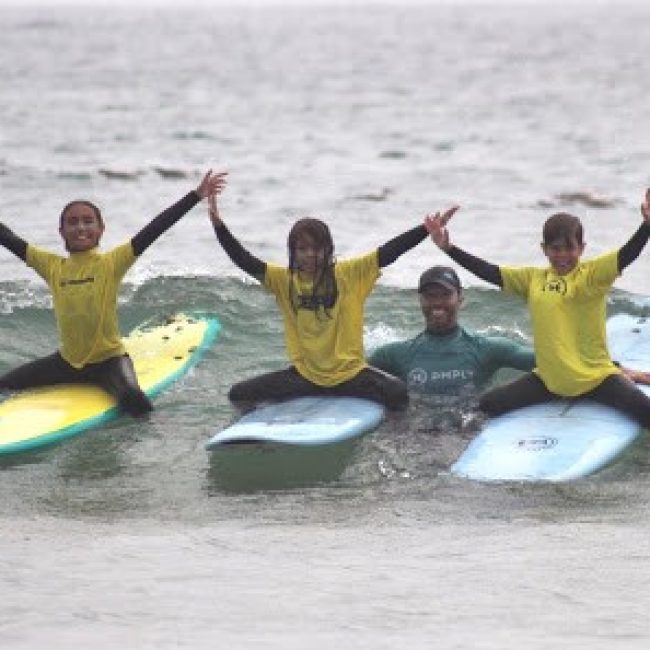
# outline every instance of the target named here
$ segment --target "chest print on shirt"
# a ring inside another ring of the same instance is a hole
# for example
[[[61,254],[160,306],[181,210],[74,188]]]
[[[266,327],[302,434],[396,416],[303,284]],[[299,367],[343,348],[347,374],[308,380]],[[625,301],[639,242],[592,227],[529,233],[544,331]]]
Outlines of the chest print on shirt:
[[[567,294],[567,284],[565,279],[561,278],[555,278],[557,279],[547,280],[543,287],[543,292],[556,293],[563,296]]]
[[[95,276],[91,276],[79,279],[71,279],[67,280],[62,278],[59,285],[62,287],[86,284],[95,282]]]
[[[414,368],[409,372],[408,377],[408,384],[414,386],[422,385],[426,384],[428,376],[427,371],[421,368]]]

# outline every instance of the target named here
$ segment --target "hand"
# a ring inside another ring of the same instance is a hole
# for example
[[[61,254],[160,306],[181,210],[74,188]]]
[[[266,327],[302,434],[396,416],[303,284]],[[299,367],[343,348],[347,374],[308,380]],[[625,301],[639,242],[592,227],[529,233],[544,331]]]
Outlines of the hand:
[[[639,384],[650,385],[650,372],[646,372],[633,370],[626,367],[621,367],[622,374],[635,383]]]
[[[226,177],[229,172],[221,172],[214,174],[211,168],[205,175],[196,190],[201,199],[204,199],[215,194],[220,194],[226,186]]]
[[[645,200],[643,204],[642,202],[641,208],[641,212],[644,219],[647,224],[650,224],[650,187],[646,191]]]
[[[219,213],[216,198],[216,194],[213,193],[208,196],[208,213],[211,221],[214,226],[219,226],[222,222]]]
[[[432,241],[442,250],[447,251],[451,248],[449,233],[447,227],[448,222],[461,206],[454,206],[443,213],[438,212],[426,215],[424,222],[424,226],[431,236]]]

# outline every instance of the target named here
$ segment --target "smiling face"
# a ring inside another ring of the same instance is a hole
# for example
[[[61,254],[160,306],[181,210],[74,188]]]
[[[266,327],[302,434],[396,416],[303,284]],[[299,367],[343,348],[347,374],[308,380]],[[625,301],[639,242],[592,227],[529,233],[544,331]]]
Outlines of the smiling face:
[[[87,251],[97,246],[104,231],[104,226],[98,211],[93,205],[83,202],[75,202],[68,205],[62,214],[60,224],[60,233],[65,242],[66,248],[70,253]]]
[[[436,283],[427,285],[420,291],[419,296],[421,310],[426,322],[426,329],[430,332],[436,334],[445,334],[457,328],[458,313],[463,301],[462,294],[458,291]]]
[[[307,233],[302,233],[297,237],[293,251],[295,267],[302,274],[313,277],[323,269],[326,254],[324,249]]]
[[[585,243],[580,243],[573,238],[566,240],[559,240],[546,244],[542,244],[542,249],[549,261],[551,265],[558,275],[566,275],[572,271],[578,264],[585,247]]]
[[[551,265],[558,275],[565,275],[569,273],[576,267],[585,248],[582,224],[578,218],[568,213],[557,213],[548,218],[543,227],[543,241],[541,246]]]

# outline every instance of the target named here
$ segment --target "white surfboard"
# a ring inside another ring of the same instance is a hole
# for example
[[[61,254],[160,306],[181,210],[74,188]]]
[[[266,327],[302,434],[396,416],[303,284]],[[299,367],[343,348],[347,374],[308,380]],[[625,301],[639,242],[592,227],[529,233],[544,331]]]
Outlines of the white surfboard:
[[[321,446],[349,440],[375,429],[383,419],[384,407],[369,400],[351,397],[325,397],[301,397],[277,403],[264,405],[248,413],[231,426],[215,434],[206,444],[206,449],[214,450],[228,446],[256,443],[260,445]]]
[[[565,481],[584,477],[596,472],[612,462],[642,434],[642,427],[633,420],[616,410],[587,400],[559,401],[523,408],[490,420],[479,435],[474,439],[451,469],[452,474],[469,479],[488,481]],[[611,357],[627,367],[650,372],[650,318],[641,318],[620,314],[609,319],[607,327]],[[642,390],[650,395],[650,387],[642,386]]]

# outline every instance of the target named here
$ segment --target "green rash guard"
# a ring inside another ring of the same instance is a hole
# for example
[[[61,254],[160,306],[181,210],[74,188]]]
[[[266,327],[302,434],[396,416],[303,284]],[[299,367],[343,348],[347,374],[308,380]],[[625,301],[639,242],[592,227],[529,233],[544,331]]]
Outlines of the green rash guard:
[[[535,362],[533,350],[503,337],[485,336],[470,332],[458,326],[454,331],[446,335],[435,335],[425,331],[409,340],[387,344],[375,350],[368,359],[369,364],[405,380],[410,392],[432,395],[456,395],[472,393],[483,387],[497,370],[504,367],[527,371],[533,370]]]

